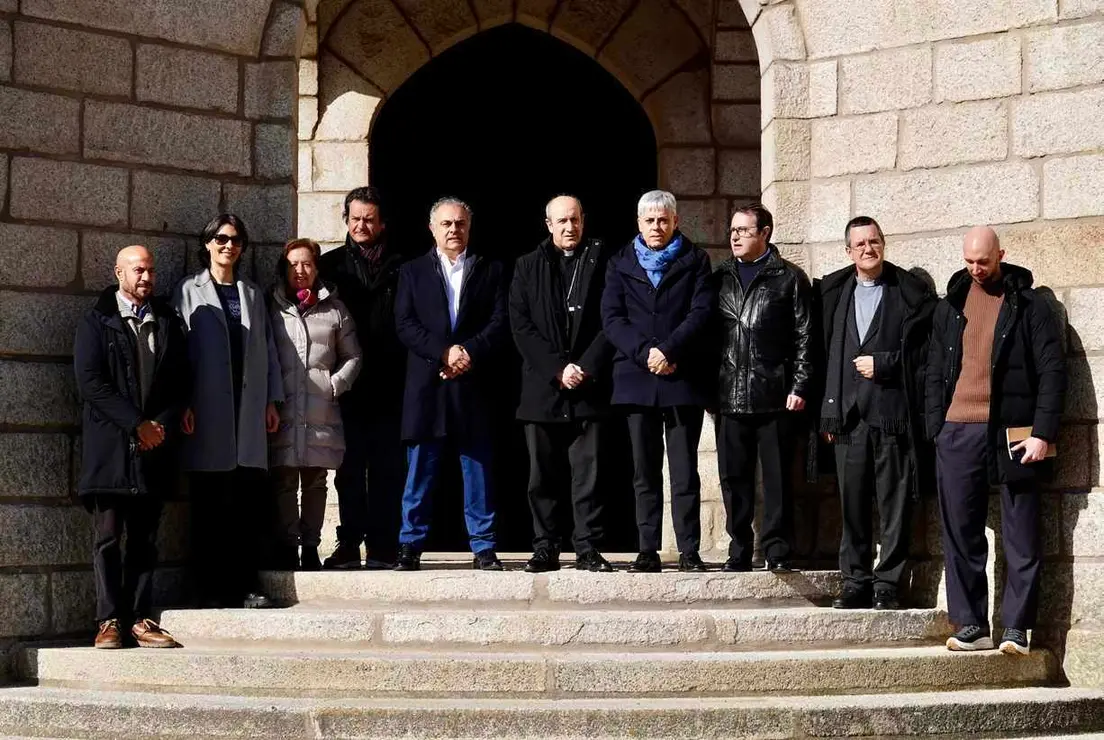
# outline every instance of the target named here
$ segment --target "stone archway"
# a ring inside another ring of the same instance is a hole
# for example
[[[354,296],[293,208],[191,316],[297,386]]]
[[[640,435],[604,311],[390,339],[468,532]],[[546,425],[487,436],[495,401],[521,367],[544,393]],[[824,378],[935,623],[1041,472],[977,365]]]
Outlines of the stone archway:
[[[413,0],[322,0],[313,18],[301,64],[299,182],[300,233],[334,245],[344,237],[339,211],[344,192],[367,181],[378,183],[379,172],[370,171],[373,147],[383,145],[374,134],[382,113],[408,80],[460,43],[493,27],[516,23],[548,34],[594,60],[645,113],[654,137],[654,182],[678,195],[683,228],[698,243],[723,255],[728,214],[734,203],[760,199],[760,74],[752,31],[740,11],[716,10],[710,0],[550,0],[417,2]],[[723,515],[718,490],[713,492],[704,517],[712,538]]]
[[[415,70],[460,41],[494,26],[516,23],[547,32],[595,59],[640,102],[653,126],[657,147],[657,183],[678,195],[685,226],[697,242],[714,248],[724,245],[726,216],[733,203],[759,199],[760,193],[759,69],[752,32],[739,9],[715,9],[709,0],[454,0],[430,3],[412,0],[322,0],[312,17],[300,69],[299,231],[331,243],[341,240],[340,197],[348,189],[371,179],[369,168],[370,133],[381,106]]]

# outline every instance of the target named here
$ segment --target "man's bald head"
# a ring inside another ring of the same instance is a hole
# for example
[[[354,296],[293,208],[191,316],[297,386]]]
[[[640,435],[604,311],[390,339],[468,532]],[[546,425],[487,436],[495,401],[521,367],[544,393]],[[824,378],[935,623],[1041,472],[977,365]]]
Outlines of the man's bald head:
[[[966,268],[973,280],[982,285],[1001,279],[1000,263],[1004,256],[1004,252],[1000,247],[999,237],[991,227],[985,226],[978,226],[970,229],[963,238],[963,258],[966,264]]]
[[[144,304],[153,293],[156,282],[153,254],[146,247],[139,245],[132,245],[123,248],[117,254],[114,272],[119,285],[120,292],[130,301],[138,305]]]
[[[551,235],[553,243],[556,247],[562,250],[574,250],[581,242],[583,237],[584,219],[582,205],[578,198],[568,195],[561,195],[552,199],[546,206],[546,225]]]

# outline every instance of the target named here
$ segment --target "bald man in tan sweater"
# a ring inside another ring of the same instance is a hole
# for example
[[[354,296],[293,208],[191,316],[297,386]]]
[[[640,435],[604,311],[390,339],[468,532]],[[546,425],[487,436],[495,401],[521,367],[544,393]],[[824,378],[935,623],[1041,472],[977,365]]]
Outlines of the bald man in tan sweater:
[[[1057,437],[1066,386],[1065,361],[1058,322],[1048,304],[1032,289],[1033,278],[1029,270],[1003,262],[1004,253],[994,230],[978,226],[965,235],[963,247],[964,268],[950,278],[946,296],[935,308],[926,379],[926,432],[937,444],[937,481],[943,533],[949,618],[960,630],[946,642],[950,650],[977,650],[994,648],[988,618],[987,545],[985,530],[990,485],[999,485],[1006,578],[1001,611],[1004,632],[999,649],[1009,654],[1026,654],[1029,649],[1027,631],[1034,627],[1040,568],[1039,522],[1040,502],[1037,477],[1047,474],[1046,453]],[[1011,449],[1018,459],[1010,456],[1005,440],[1009,427],[1031,427],[1031,436]]]

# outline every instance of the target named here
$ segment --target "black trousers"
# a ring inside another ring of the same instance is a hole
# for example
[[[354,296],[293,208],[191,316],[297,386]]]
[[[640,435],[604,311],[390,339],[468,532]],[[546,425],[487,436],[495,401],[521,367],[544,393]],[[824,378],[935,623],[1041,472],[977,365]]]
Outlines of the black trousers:
[[[942,522],[949,620],[956,625],[988,625],[988,583],[985,570],[988,552],[985,530],[989,497],[987,424],[958,423],[946,422],[936,439],[938,492]],[[1033,483],[1029,481],[1000,486],[1002,536],[1006,573],[1001,612],[1005,628],[1031,629],[1035,623],[1041,559],[1039,536],[1040,496]]]
[[[672,515],[678,551],[684,554],[699,551],[701,542],[700,510],[701,506],[701,484],[698,472],[698,448],[704,412],[700,407],[681,406],[664,408],[630,407],[627,416],[633,463],[639,548],[642,553],[661,550],[663,503],[663,475],[662,468],[665,440],[670,478]]]
[[[840,568],[846,587],[895,592],[904,572],[909,555],[909,484],[913,474],[907,435],[886,433],[858,419],[844,438],[847,443],[837,442],[834,448],[842,512],[842,533],[839,558]],[[881,550],[878,564],[873,569],[872,503],[877,501],[881,527]]]
[[[526,423],[524,428],[529,455],[528,496],[533,519],[534,534],[533,549],[546,548],[560,551],[562,538],[559,532],[559,507],[562,500],[570,496],[574,525],[572,541],[576,554],[596,548],[603,534],[601,524],[602,506],[597,492],[599,439],[601,432],[601,422],[596,420],[579,420],[566,423]]]
[[[261,554],[261,532],[269,533],[274,516],[275,503],[266,471],[255,468],[239,467],[230,471],[208,472],[192,472],[189,477],[191,499],[192,545],[196,591],[201,601],[240,606],[244,595],[260,590],[258,574]]]
[[[162,511],[162,500],[153,496],[142,495],[126,496],[105,495],[94,497],[91,503],[95,539],[93,558],[93,565],[96,590],[96,622],[112,619],[128,622],[151,616],[153,575],[157,562],[156,537]],[[120,545],[125,531],[126,547],[124,553]]]
[[[754,547],[752,524],[754,519],[756,461],[761,462],[764,500],[760,541],[764,556],[773,560],[784,560],[790,558],[793,526],[792,521],[791,465],[793,458],[796,415],[793,411],[771,414],[719,415],[716,427],[719,471],[726,514],[726,528],[730,537],[729,556],[747,564],[751,563]]]
[[[339,543],[357,547],[364,541],[369,558],[390,562],[395,559],[401,521],[401,505],[406,475],[406,449],[402,442],[399,418],[392,415],[376,416],[367,411],[343,408],[342,418],[345,435],[346,451],[341,465],[335,473],[335,486],[338,496],[340,523],[336,531]]]

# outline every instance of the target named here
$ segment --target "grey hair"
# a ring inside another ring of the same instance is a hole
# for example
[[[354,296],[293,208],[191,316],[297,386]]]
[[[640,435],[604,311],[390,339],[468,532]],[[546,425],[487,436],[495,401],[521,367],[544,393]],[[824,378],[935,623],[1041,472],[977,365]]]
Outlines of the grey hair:
[[[661,190],[655,190],[645,193],[639,200],[637,206],[637,213],[638,217],[644,216],[648,211],[655,210],[661,210],[670,212],[672,214],[677,214],[677,204],[675,196],[669,192]]]
[[[555,201],[562,198],[569,198],[575,201],[579,206],[580,211],[584,210],[580,198],[570,193],[560,193],[552,198],[546,203],[545,212],[546,219],[550,219],[550,206]]]
[[[449,205],[457,206],[464,209],[469,220],[473,218],[473,212],[471,208],[467,203],[460,199],[452,196],[446,196],[437,200],[431,207],[429,215],[429,220],[432,224],[435,215],[438,209],[444,206]]]

